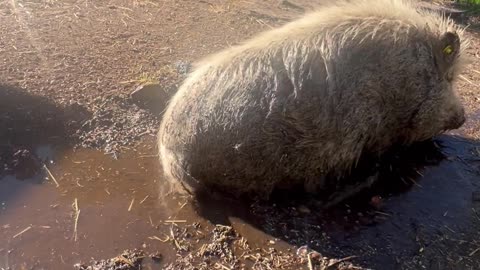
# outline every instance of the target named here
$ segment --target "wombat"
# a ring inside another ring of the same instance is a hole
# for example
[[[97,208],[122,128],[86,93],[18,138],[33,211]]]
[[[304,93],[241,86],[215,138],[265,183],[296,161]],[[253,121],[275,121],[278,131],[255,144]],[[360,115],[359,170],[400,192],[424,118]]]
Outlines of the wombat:
[[[191,194],[205,188],[236,196],[253,194],[267,199],[275,188],[289,189],[300,186],[309,194],[317,194],[351,172],[363,155],[379,157],[394,145],[405,145],[429,139],[447,130],[459,128],[465,121],[464,110],[453,88],[453,84],[464,64],[464,50],[468,42],[461,27],[448,18],[416,7],[410,2],[398,0],[362,0],[331,4],[283,26],[260,34],[241,44],[208,57],[197,63],[169,104],[163,117],[158,136],[160,158],[167,179],[182,184]]]

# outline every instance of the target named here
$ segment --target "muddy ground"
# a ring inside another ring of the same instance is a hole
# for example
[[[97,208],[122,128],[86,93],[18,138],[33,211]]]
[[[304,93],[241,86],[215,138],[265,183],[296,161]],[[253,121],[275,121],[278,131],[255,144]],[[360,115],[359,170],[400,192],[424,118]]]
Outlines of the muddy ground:
[[[480,43],[476,15],[471,13],[458,17],[461,23],[471,24],[469,32],[473,42],[468,52],[473,61],[458,83],[458,90],[467,109],[468,121],[462,128],[392,157],[381,171],[382,181],[369,191],[328,212],[321,212],[300,197],[286,200],[280,196],[273,203],[231,203],[203,198],[196,202],[175,196],[157,197],[162,182],[153,139],[165,104],[188,71],[191,62],[207,54],[232,45],[258,32],[284,23],[320,5],[322,1],[304,0],[265,0],[261,1],[195,0],[96,0],[41,0],[37,1],[11,0],[0,3],[0,269],[139,269],[219,269],[480,269],[480,90]],[[155,85],[142,88],[145,83]]]

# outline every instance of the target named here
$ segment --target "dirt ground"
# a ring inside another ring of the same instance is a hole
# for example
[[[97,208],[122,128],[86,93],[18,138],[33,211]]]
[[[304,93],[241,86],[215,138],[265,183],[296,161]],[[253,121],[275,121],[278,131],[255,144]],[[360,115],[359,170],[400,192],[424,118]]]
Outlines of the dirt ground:
[[[471,46],[467,52],[473,60],[457,85],[468,114],[467,123],[460,129],[392,159],[390,168],[381,174],[393,182],[388,185],[380,185],[328,213],[320,213],[300,198],[268,204],[232,204],[207,199],[193,202],[180,198],[158,198],[158,188],[161,184],[154,140],[163,109],[194,61],[205,55],[235,44],[256,33],[286,23],[328,0],[181,0],[61,0],[9,0],[0,2],[0,163],[0,240],[0,269],[199,269],[480,269],[480,206],[480,59],[479,20],[473,13],[459,17],[459,22],[470,25]]]

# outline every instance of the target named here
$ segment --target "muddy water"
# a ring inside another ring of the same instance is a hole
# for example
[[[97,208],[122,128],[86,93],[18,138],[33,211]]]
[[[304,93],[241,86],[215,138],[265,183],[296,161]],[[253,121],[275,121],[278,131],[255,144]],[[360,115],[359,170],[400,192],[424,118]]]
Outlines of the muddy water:
[[[478,269],[480,265],[480,194],[480,142],[443,135],[438,141],[445,158],[433,165],[416,167],[415,154],[405,157],[413,163],[403,162],[398,171],[383,175],[383,181],[368,194],[327,213],[321,213],[312,208],[300,211],[301,206],[289,204],[257,207],[230,205],[219,202],[205,202],[201,211],[183,199],[170,196],[159,197],[160,176],[158,162],[152,140],[148,140],[139,147],[129,150],[117,160],[100,152],[82,149],[60,152],[48,145],[37,146],[36,156],[44,162],[58,184],[54,182],[45,170],[31,178],[20,180],[10,175],[0,179],[0,269],[71,269],[75,263],[114,257],[126,249],[138,248],[150,252],[161,252],[165,264],[175,259],[174,245],[158,241],[169,234],[172,220],[176,220],[178,226],[198,222],[208,227],[210,223],[229,223],[255,247],[263,247],[273,238],[281,239],[274,247],[281,250],[307,244],[330,256],[357,255],[359,264],[376,269],[394,268],[401,269],[456,269]],[[381,208],[370,207],[368,198],[380,194],[384,199]],[[75,234],[75,199],[80,210]],[[159,267],[153,263],[146,261],[147,269]],[[416,175],[403,175],[405,171],[414,171]],[[405,179],[409,179],[407,185],[402,184]]]
[[[178,202],[158,198],[158,174],[157,159],[153,150],[144,146],[135,151],[131,151],[117,161],[99,152],[89,150],[67,151],[58,156],[53,155],[45,158],[54,162],[47,162],[47,167],[58,183],[58,187],[47,175],[46,170],[32,179],[19,180],[9,175],[0,181],[0,239],[0,268],[20,269],[24,266],[29,269],[33,266],[37,269],[71,269],[73,264],[81,261],[88,262],[92,257],[98,259],[114,257],[125,248],[144,248],[152,251],[160,251],[166,259],[174,254],[171,247],[158,245],[148,238],[154,236],[160,236],[157,226],[164,220],[175,218],[175,206],[179,209]],[[75,241],[75,212],[72,205],[76,199],[80,212],[77,225],[77,238]],[[47,146],[42,146],[43,151],[56,152]]]
[[[383,265],[395,265],[400,269],[480,269],[480,202],[480,142],[449,136],[441,136],[436,142],[440,145],[444,158],[437,163],[418,167],[414,169],[415,175],[405,173],[408,168],[386,176],[383,183],[376,191],[385,198],[384,205],[380,211],[382,219],[375,222],[365,227],[357,226],[356,230],[337,230],[332,236],[333,242],[345,252],[353,252],[366,254],[373,253],[376,269]],[[400,192],[394,186],[393,182],[401,183],[399,176],[402,180],[413,181],[411,187]]]

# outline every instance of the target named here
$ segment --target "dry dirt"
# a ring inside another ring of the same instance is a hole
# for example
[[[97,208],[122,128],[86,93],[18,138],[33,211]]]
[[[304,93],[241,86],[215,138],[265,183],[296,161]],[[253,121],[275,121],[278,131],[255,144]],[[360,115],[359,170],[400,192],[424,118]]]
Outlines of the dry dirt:
[[[14,242],[37,229],[43,230],[54,225],[31,224],[39,219],[56,225],[72,221],[70,205],[60,198],[108,204],[102,197],[111,194],[113,182],[119,181],[117,190],[121,195],[116,202],[121,203],[123,208],[108,206],[109,212],[84,209],[81,215],[87,215],[93,223],[97,214],[114,217],[112,222],[130,227],[132,223],[114,214],[139,203],[124,196],[141,184],[131,182],[133,166],[151,167],[156,159],[144,164],[137,160],[155,156],[153,141],[164,106],[188,71],[190,63],[208,54],[233,45],[259,32],[282,24],[299,16],[326,1],[302,0],[83,0],[9,0],[0,2],[0,142],[0,176],[30,179],[51,166],[56,168],[47,174],[57,176],[62,189],[67,177],[72,181],[59,195],[42,187],[33,187],[14,209],[16,214],[0,211],[0,230],[2,237],[9,235],[8,245],[0,247],[0,269],[70,269],[81,259],[78,269],[137,269],[143,255],[152,260],[158,256],[128,253],[116,257],[123,249],[144,248],[132,230],[124,243],[94,235],[96,224],[80,223],[79,229],[90,230],[90,239],[86,234],[79,240],[86,244],[71,244],[71,231],[46,234],[51,241],[51,250],[44,250],[35,238],[18,243]],[[365,267],[397,265],[398,269],[453,269],[457,266],[469,269],[480,267],[478,226],[461,220],[459,224],[470,224],[464,233],[449,228],[453,233],[434,226],[438,221],[426,224],[443,234],[438,237],[404,215],[388,224],[389,229],[368,230],[362,237],[354,233],[383,222],[392,215],[373,207],[360,210],[348,206],[327,215],[315,216],[312,206],[296,205],[264,205],[254,204],[234,212],[248,211],[255,226],[271,236],[254,238],[256,234],[213,222],[219,215],[215,212],[209,223],[201,226],[193,220],[168,223],[168,214],[152,222],[153,212],[139,214],[148,224],[149,236],[142,234],[143,226],[135,227],[145,239],[155,232],[163,236],[148,240],[164,246],[145,245],[152,252],[161,251],[161,260],[145,268],[157,269],[159,263],[166,269],[282,269],[359,269],[348,262]],[[452,158],[467,157],[473,159],[454,163],[478,177],[480,169],[478,163],[478,140],[480,136],[480,43],[476,16],[470,15],[460,18],[462,22],[472,24],[469,34],[473,42],[467,52],[473,60],[457,85],[469,117],[464,127],[455,133],[471,141],[472,148],[446,138],[444,144],[459,151],[445,151]],[[30,211],[26,219],[21,206],[35,204],[54,209],[57,203],[63,212],[59,216]],[[405,251],[389,248],[404,239],[392,232],[411,233],[418,248],[405,243]],[[15,205],[10,189],[18,186],[5,180],[4,191],[0,190],[0,201]],[[83,148],[98,149],[119,162],[107,160],[95,151],[84,155]],[[412,209],[398,202],[391,210],[405,214]],[[139,190],[154,197],[151,184],[143,183]],[[450,165],[445,165],[433,176],[449,175]],[[456,207],[454,199],[465,199],[463,193],[444,200]],[[46,144],[54,145],[55,159],[48,150],[37,148]],[[157,179],[151,171],[140,173],[146,179]],[[348,226],[348,232],[339,236],[338,227]],[[302,245],[312,246],[325,252],[325,256]],[[480,217],[472,215],[465,218],[474,223]],[[137,150],[137,145],[145,142],[144,151]],[[415,224],[403,232],[406,223]],[[91,238],[97,238],[105,243],[100,245]],[[424,210],[437,203],[429,201]],[[114,258],[102,261],[100,255]],[[220,207],[221,203],[215,202],[211,208]],[[391,259],[380,257],[381,253],[387,254]],[[389,247],[379,247],[381,240]],[[139,90],[144,84],[154,84]],[[346,258],[345,262],[331,258]],[[279,241],[283,246],[273,248]],[[159,210],[152,205],[149,210]],[[465,194],[472,195],[469,188]],[[234,207],[224,211],[230,213]]]
[[[1,24],[0,55],[1,59],[0,76],[3,87],[16,88],[19,95],[27,95],[34,99],[43,99],[58,111],[53,119],[69,126],[69,131],[81,146],[100,148],[108,153],[117,154],[145,135],[155,135],[160,113],[165,103],[181,81],[190,63],[208,54],[232,45],[259,32],[285,23],[320,5],[322,1],[300,0],[293,1],[279,0],[257,1],[141,1],[105,1],[65,0],[19,1],[13,0],[0,3]],[[460,91],[469,109],[470,114],[478,114],[474,105],[479,99],[475,82],[480,75],[476,61],[460,84]],[[130,96],[137,87],[146,83],[158,83],[154,108],[141,99]],[[475,38],[469,53],[477,59],[478,43]],[[77,118],[84,120],[73,119],[67,112],[78,112]]]

